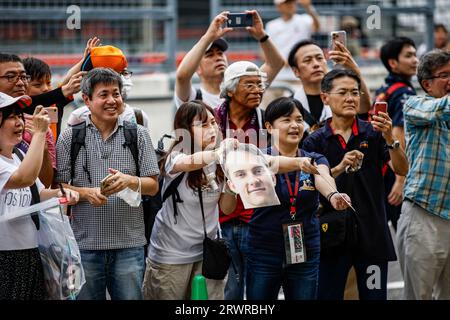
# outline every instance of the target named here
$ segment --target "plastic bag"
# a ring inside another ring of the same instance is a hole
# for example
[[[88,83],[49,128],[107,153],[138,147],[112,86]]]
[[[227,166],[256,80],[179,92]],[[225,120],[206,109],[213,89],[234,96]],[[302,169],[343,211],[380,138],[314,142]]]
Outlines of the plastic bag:
[[[138,179],[138,183],[139,183],[137,192],[129,188],[128,187],[117,193],[118,198],[119,197],[132,207],[139,207],[142,200],[141,191],[141,181],[142,180]]]
[[[85,276],[81,261],[80,251],[71,227],[68,217],[64,214],[66,206],[59,201],[59,199],[54,198],[29,207],[25,210],[30,213],[34,212],[38,212],[40,221],[40,228],[37,233],[38,235],[38,245],[43,267],[46,290],[51,300],[74,300],[80,291],[85,282]]]

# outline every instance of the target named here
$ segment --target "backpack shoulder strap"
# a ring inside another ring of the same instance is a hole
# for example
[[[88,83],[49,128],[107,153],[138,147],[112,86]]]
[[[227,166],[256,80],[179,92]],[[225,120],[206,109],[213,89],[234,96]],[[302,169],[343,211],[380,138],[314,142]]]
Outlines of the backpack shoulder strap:
[[[124,136],[125,140],[124,147],[128,147],[130,150],[134,159],[136,167],[136,176],[140,177],[139,158],[138,142],[137,133],[137,125],[133,123],[126,121],[123,122],[124,128]]]
[[[30,188],[31,194],[32,196],[31,205],[35,204],[40,202],[40,196],[36,183],[34,183]],[[37,230],[39,230],[40,226],[40,224],[39,217],[37,213],[34,213],[30,215],[35,225]],[[22,162],[24,158],[23,155],[18,148],[14,147],[13,151],[20,160]]]
[[[195,100],[203,100],[202,93],[201,89],[199,87],[198,89],[197,87],[196,92]]]
[[[185,172],[183,172],[168,185],[170,186],[168,186],[163,194],[162,199],[163,202],[170,196],[175,194],[177,198],[178,201],[176,202],[182,202],[182,201],[179,196],[178,190],[178,186],[179,186],[185,174]]]
[[[141,109],[133,107],[133,109],[137,124],[144,126],[143,113]]]
[[[408,86],[406,83],[402,82],[397,82],[390,86],[386,91],[386,100],[388,100],[391,95],[396,91],[401,88],[405,87],[409,87]]]
[[[390,86],[384,91],[379,93],[375,98],[375,101],[373,102],[379,102],[381,101],[388,102],[393,93],[399,89],[404,87],[408,87],[408,85],[406,83],[402,82],[396,82]]]
[[[171,182],[163,194],[162,199],[162,204],[169,197],[171,196],[173,205],[174,215],[174,223],[177,224],[177,215],[178,217],[177,203],[183,203],[183,201],[180,197],[178,189],[178,187],[182,180],[185,174],[185,172],[183,172],[176,178]]]
[[[75,173],[75,166],[76,160],[80,151],[81,147],[85,146],[86,128],[86,124],[87,123],[83,122],[81,123],[76,125],[72,127],[72,140],[70,153],[71,171],[71,180],[73,180]]]

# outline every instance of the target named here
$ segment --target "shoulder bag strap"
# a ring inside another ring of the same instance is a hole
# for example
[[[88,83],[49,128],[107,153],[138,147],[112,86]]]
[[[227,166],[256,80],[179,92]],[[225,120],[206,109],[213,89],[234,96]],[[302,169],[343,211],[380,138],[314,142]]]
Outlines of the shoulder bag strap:
[[[200,202],[201,209],[204,233],[205,238],[207,237],[206,226],[205,220],[204,209],[202,195],[201,187],[198,187],[198,191]]]
[[[34,183],[30,188],[31,194],[32,196],[31,205],[35,204],[40,203],[40,196],[36,183]],[[39,217],[37,212],[35,212],[31,214],[32,221],[33,221],[38,231],[40,228],[40,224]],[[20,160],[22,162],[24,158],[22,153],[16,148],[14,148],[13,151]]]

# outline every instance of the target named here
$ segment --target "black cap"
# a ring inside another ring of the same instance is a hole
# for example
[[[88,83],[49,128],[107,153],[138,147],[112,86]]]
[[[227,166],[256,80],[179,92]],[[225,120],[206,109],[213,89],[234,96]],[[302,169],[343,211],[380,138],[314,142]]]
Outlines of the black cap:
[[[214,40],[207,49],[206,51],[209,51],[211,48],[216,47],[223,51],[224,52],[228,49],[228,45],[227,41],[223,38],[219,38],[215,40]]]

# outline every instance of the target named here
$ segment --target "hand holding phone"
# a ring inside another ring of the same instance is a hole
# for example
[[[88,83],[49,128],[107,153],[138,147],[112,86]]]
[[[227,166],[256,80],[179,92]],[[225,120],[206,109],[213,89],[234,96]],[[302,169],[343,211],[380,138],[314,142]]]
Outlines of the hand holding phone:
[[[100,186],[100,193],[103,194],[104,189],[110,185],[111,183],[107,181],[109,178],[113,176],[113,174],[108,174],[102,181],[101,179]]]
[[[252,27],[253,25],[253,15],[250,13],[228,13],[228,18],[226,22],[226,26],[232,28],[237,28]]]
[[[387,102],[376,102],[374,106],[374,114],[378,116],[378,112],[387,113]]]
[[[50,123],[58,123],[58,111],[57,107],[46,107],[48,108],[44,108],[47,110],[49,118],[50,118]]]
[[[335,50],[335,41],[339,41],[341,43],[346,47],[347,47],[347,40],[346,31],[341,30],[339,31],[332,31],[330,34],[330,48],[331,50]]]

